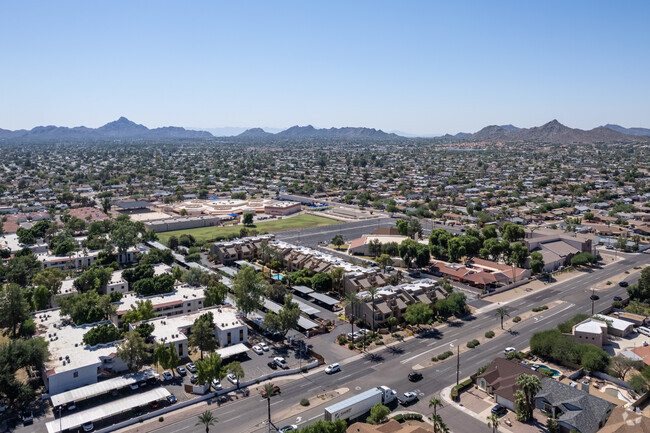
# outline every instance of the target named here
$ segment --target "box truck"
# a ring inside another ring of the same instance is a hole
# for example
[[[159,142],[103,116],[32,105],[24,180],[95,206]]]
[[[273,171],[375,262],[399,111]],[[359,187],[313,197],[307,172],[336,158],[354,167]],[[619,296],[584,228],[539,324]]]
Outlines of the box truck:
[[[385,386],[379,386],[325,408],[324,413],[324,419],[327,421],[334,421],[338,419],[348,420],[357,418],[370,410],[376,403],[387,404],[396,399],[397,392]]]

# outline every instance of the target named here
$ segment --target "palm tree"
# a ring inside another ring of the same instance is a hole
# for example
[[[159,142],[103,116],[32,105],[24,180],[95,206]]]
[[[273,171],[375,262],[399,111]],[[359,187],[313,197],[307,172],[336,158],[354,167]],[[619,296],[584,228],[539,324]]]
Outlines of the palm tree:
[[[505,308],[498,308],[495,313],[496,316],[500,318],[501,327],[502,331],[504,329],[503,326],[504,317],[507,316],[509,317],[509,314]]]
[[[526,419],[530,420],[533,414],[533,410],[535,406],[535,395],[540,391],[542,387],[540,379],[533,375],[523,374],[517,377],[516,382],[517,387],[522,391],[525,397],[524,400],[526,415]]]
[[[345,308],[350,310],[349,319],[350,317],[351,331],[354,335],[354,307],[361,302],[356,295],[356,293],[347,293],[344,300],[344,304]]]
[[[432,418],[434,433],[449,433],[449,429],[443,421],[440,415],[433,415]]]
[[[492,428],[492,433],[497,433],[497,431],[499,424],[499,416],[495,413],[491,413],[487,418],[488,421],[487,424],[489,428]]]
[[[438,398],[436,397],[432,397],[429,402],[429,408],[433,408],[433,416],[436,417],[437,415],[437,408],[439,407],[443,407],[442,401]]]
[[[376,287],[371,287],[367,290],[371,298],[372,306],[372,335],[374,338],[375,334],[375,298],[377,294],[378,290]]]
[[[214,425],[215,422],[218,422],[218,418],[214,416],[213,415],[211,411],[207,410],[198,416],[199,421],[195,424],[196,426],[200,425],[204,425],[206,433],[209,433],[209,427],[213,425]]]
[[[264,388],[261,392],[262,397],[267,400],[268,421],[269,431],[271,431],[271,417],[270,402],[270,398],[278,394],[279,389],[271,383],[264,384]]]

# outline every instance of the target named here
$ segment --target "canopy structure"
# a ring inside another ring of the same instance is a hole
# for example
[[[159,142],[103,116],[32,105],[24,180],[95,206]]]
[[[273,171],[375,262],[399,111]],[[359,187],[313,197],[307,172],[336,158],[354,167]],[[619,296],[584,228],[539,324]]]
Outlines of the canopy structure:
[[[319,293],[314,292],[309,294],[309,296],[318,301],[326,305],[331,306],[332,306],[341,302],[329,296]]]
[[[306,295],[310,294],[314,292],[314,290],[308,287],[298,285],[300,286],[294,286],[292,289],[304,295]]]
[[[301,311],[310,316],[316,315],[317,314],[321,311],[295,298],[291,300],[298,305]]]
[[[95,422],[112,416],[117,415],[143,405],[166,398],[170,393],[165,387],[159,387],[152,390],[134,395],[86,410],[64,416],[49,422],[46,425],[48,433],[54,433],[77,428],[88,422]]]
[[[128,386],[134,383],[136,383],[160,376],[152,369],[149,369],[125,375],[93,384],[74,389],[57,394],[50,397],[52,404],[54,408],[73,402],[77,402],[102,395]]]
[[[216,353],[223,359],[243,353],[247,352],[249,349],[244,343],[239,343],[232,346],[225,347],[221,349],[216,350]]]

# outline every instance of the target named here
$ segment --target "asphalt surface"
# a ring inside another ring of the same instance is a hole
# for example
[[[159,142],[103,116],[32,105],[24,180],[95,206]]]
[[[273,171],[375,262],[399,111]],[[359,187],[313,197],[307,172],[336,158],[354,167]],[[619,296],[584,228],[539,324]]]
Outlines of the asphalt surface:
[[[341,360],[342,371],[331,376],[319,371],[282,386],[282,395],[272,398],[272,422],[278,427],[290,424],[307,425],[321,418],[325,407],[375,386],[386,385],[401,392],[418,391],[420,400],[408,408],[425,414],[429,413],[428,402],[431,397],[456,381],[456,356],[421,371],[425,377],[417,383],[409,383],[406,376],[415,365],[426,362],[433,356],[450,349],[450,343],[463,346],[470,339],[484,335],[485,330],[499,326],[493,310],[499,306],[494,305],[475,315],[439,329],[437,333],[411,339],[371,354],[354,354]],[[555,307],[513,326],[510,331],[460,356],[460,376],[461,380],[503,353],[504,347],[511,346],[521,349],[527,347],[531,335],[540,330],[549,329],[579,313],[591,313],[590,288],[597,283],[644,263],[650,262],[650,254],[625,255],[624,260],[593,271],[514,301],[503,304],[512,316],[529,311],[534,307],[558,300],[564,301]],[[237,433],[245,431],[260,432],[269,430],[264,423],[267,415],[266,402],[252,391],[250,397],[227,404],[212,410],[219,420],[219,431]],[[485,423],[468,416],[452,407],[445,407],[438,412],[454,433],[470,433],[485,430]],[[300,399],[342,387],[350,388],[349,392],[324,404],[288,416],[288,411],[299,406]],[[625,296],[625,289],[613,284],[610,288],[599,291],[600,299],[594,303],[598,312],[611,305],[613,295]],[[164,433],[191,431],[196,421],[192,418],[159,428],[155,432]],[[638,274],[625,279],[633,284],[638,278]]]

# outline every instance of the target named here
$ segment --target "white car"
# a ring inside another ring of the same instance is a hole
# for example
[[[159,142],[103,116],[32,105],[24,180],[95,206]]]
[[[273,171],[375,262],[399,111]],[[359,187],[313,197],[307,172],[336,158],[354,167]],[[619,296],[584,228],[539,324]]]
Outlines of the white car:
[[[263,352],[262,348],[257,345],[256,345],[252,347],[252,349],[256,354],[261,355],[263,354]]]
[[[91,422],[87,422],[82,425],[82,427],[85,432],[89,432],[93,430],[94,428],[94,424]]]
[[[340,364],[336,363],[330,365],[328,365],[325,370],[325,373],[328,374],[333,374],[333,373],[341,371]]]
[[[238,385],[238,380],[236,376],[232,374],[228,374],[227,377],[228,380],[234,385]]]
[[[288,369],[289,367],[288,363],[286,361],[283,357],[275,357],[274,360],[277,366],[283,369]]]
[[[504,354],[508,355],[507,354],[514,352],[516,352],[516,348],[512,347],[507,347],[506,349],[505,347]]]
[[[406,405],[413,402],[418,399],[418,396],[416,392],[405,392],[402,397],[398,399],[400,404],[405,405]]]
[[[283,427],[282,426],[279,430],[278,428],[278,433],[285,433],[297,430],[298,429],[297,425],[288,425]]]
[[[370,330],[363,328],[362,328],[358,330],[359,334],[365,335],[369,333],[370,331]]]
[[[162,375],[164,380],[167,381],[171,380],[173,379],[173,375],[168,371],[164,371]]]
[[[264,352],[268,352],[269,351],[269,347],[265,342],[262,342],[258,343],[258,345]]]
[[[218,391],[219,390],[223,389],[223,388],[219,380],[217,379],[213,379],[212,381],[212,385],[214,389]]]
[[[359,338],[360,338],[361,334],[357,332],[352,333],[352,332],[348,333],[347,332],[347,337],[351,339],[355,340]]]

